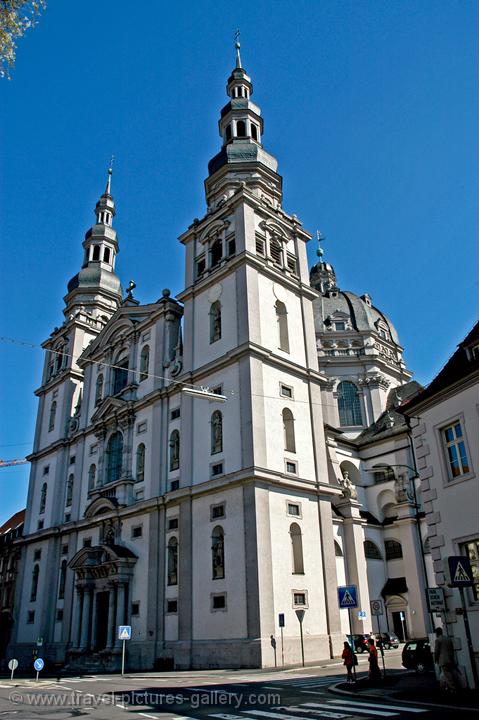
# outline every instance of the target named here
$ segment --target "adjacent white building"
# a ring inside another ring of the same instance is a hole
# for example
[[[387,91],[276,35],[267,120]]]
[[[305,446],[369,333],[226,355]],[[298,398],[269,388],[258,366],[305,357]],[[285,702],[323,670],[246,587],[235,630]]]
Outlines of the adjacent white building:
[[[463,616],[455,611],[461,608],[460,590],[450,586],[448,556],[467,556],[470,560],[474,583],[472,587],[464,589],[476,665],[479,668],[479,455],[479,323],[477,323],[433,381],[419,394],[405,405],[404,412],[410,417],[413,428],[415,450],[420,476],[436,585],[444,590],[447,610],[445,617],[447,632],[455,638],[459,664],[466,668],[469,682],[473,686],[472,664],[468,647]]]
[[[414,500],[408,427],[394,407],[417,390],[406,367],[395,328],[367,297],[339,290],[333,268],[321,261],[309,272],[305,245],[310,239],[297,216],[288,214],[282,207],[282,181],[275,158],[264,149],[261,110],[251,101],[252,83],[241,64],[238,45],[236,66],[227,82],[228,102],[220,114],[221,151],[209,162],[205,213],[179,237],[185,248],[185,289],[174,299],[166,289],[156,302],[140,306],[129,289],[124,299],[115,267],[118,251],[110,173],[107,186],[96,207],[96,222],[85,235],[83,267],[68,284],[63,323],[44,344],[46,356],[41,386],[25,527],[25,549],[17,599],[12,651],[26,663],[38,636],[43,638],[45,659],[74,667],[117,668],[120,650],[116,627],[131,623],[133,636],[128,646],[130,668],[174,667],[273,666],[272,636],[279,636],[278,615],[285,614],[284,655],[287,664],[301,661],[297,609],[306,610],[303,624],[306,662],[339,655],[348,629],[347,615],[338,608],[337,585],[356,583],[366,620],[353,613],[354,632],[371,631],[370,599],[382,598],[386,607],[382,629],[423,635],[429,627],[423,592],[428,560],[421,500]],[[209,387],[219,401],[185,394],[184,389]]]

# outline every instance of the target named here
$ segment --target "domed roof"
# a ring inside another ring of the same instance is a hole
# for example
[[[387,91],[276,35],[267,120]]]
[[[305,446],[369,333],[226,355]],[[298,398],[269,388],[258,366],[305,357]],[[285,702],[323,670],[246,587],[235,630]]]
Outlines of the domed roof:
[[[389,332],[391,341],[400,346],[397,331],[388,317],[372,304],[371,299],[367,294],[360,296],[350,291],[342,291],[336,285],[336,278],[333,267],[327,263],[322,262],[311,269],[311,285],[321,292],[321,297],[313,301],[315,328],[317,333],[323,333],[327,328],[330,318],[336,316],[344,316],[350,320],[351,328],[359,332],[379,332],[381,326],[385,326]]]
[[[78,288],[85,289],[100,289],[108,291],[121,297],[123,293],[120,280],[116,274],[104,268],[101,268],[99,263],[91,263],[81,269],[69,282],[67,287],[69,293]]]

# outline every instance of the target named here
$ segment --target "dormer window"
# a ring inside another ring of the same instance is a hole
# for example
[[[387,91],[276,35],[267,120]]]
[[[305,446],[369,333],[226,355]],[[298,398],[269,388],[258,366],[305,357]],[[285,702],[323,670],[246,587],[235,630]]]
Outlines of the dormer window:
[[[471,353],[472,359],[477,360],[479,360],[479,343],[471,348]]]
[[[339,332],[342,332],[346,330],[346,323],[343,321],[336,321],[334,324],[335,330]]]

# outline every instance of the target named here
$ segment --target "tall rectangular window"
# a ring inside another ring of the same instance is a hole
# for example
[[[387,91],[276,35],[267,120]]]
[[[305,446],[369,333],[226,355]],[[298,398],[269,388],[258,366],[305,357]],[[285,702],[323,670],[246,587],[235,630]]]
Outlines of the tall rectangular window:
[[[442,434],[448,468],[449,478],[451,480],[469,473],[470,468],[465,443],[461,423],[456,421],[442,430]]]

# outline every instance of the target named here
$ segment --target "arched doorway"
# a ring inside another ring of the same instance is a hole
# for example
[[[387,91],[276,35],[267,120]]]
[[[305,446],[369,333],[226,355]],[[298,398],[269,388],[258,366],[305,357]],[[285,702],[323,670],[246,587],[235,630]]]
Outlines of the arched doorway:
[[[407,610],[408,604],[406,599],[401,595],[394,595],[387,598],[386,603],[389,629],[396,634],[401,642],[405,642],[408,638]]]

